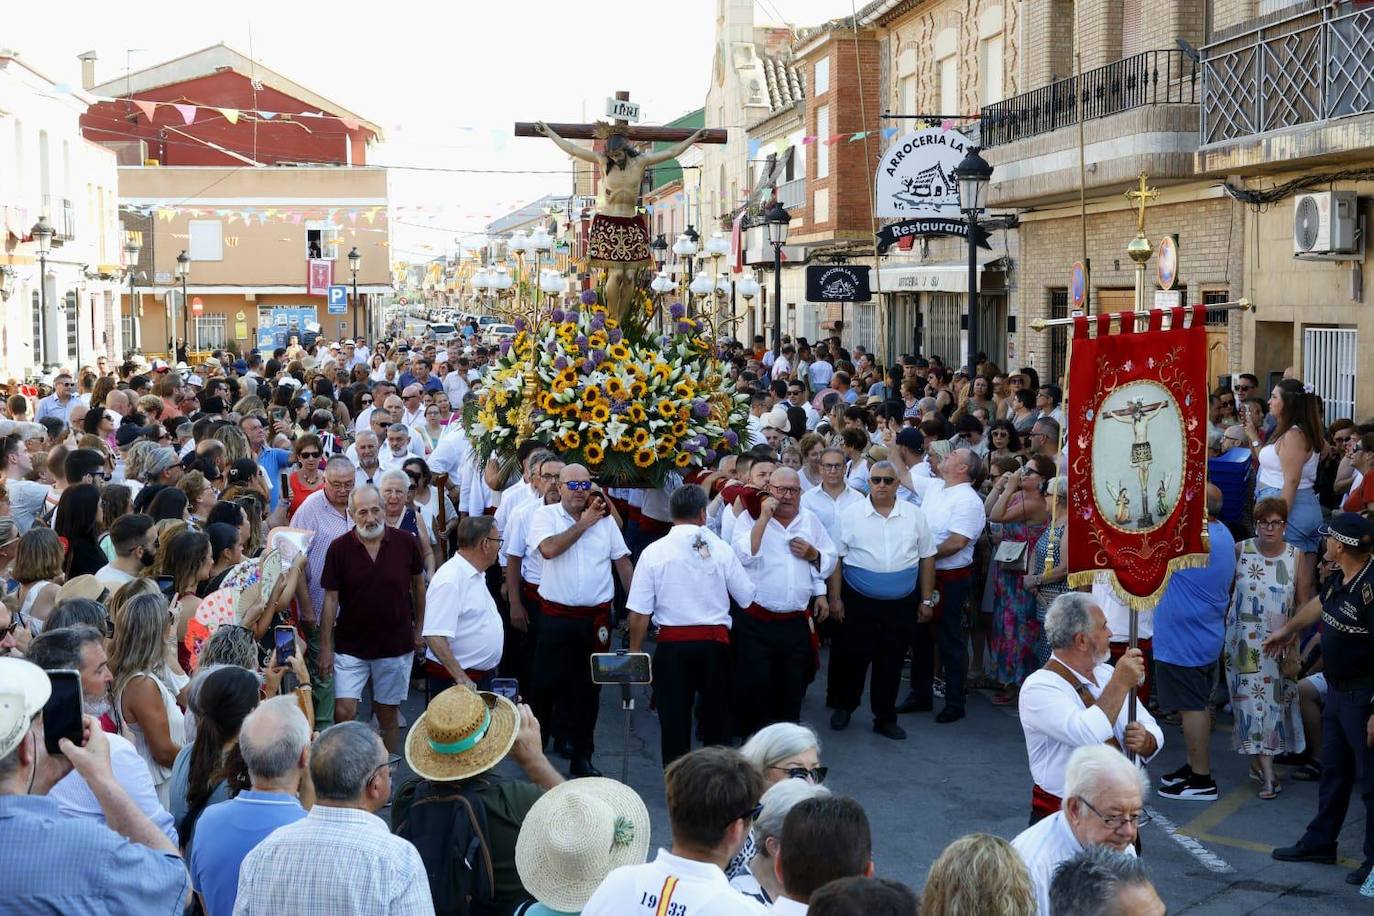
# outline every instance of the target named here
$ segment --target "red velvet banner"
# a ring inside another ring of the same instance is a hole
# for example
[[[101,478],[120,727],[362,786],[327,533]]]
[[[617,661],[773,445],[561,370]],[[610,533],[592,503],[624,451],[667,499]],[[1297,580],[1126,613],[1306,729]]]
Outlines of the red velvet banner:
[[[1099,570],[1114,573],[1116,592],[1136,608],[1152,606],[1174,570],[1207,563],[1205,487],[1208,389],[1204,308],[1153,311],[1147,330],[1137,331],[1137,320],[1128,314],[1079,317],[1074,320],[1068,381],[1068,494],[1067,557],[1071,586],[1091,585]],[[1112,317],[1117,317],[1121,330],[1111,334]],[[1167,313],[1171,327],[1162,328]]]

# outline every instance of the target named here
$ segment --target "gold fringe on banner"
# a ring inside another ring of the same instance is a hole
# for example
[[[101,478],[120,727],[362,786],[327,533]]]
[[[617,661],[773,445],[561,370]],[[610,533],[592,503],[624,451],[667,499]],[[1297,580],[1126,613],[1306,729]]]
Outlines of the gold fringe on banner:
[[[1205,568],[1210,562],[1210,553],[1185,555],[1169,561],[1166,574],[1160,586],[1148,596],[1137,596],[1129,593],[1121,586],[1114,571],[1110,570],[1091,570],[1072,573],[1068,576],[1067,581],[1070,588],[1090,588],[1095,584],[1099,574],[1105,574],[1115,596],[1135,612],[1151,610],[1156,606],[1174,574],[1183,569]]]

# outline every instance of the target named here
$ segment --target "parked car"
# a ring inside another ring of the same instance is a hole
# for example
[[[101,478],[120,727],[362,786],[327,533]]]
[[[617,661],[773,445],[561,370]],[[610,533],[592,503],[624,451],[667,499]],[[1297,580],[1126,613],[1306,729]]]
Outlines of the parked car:
[[[450,337],[457,334],[457,328],[452,323],[440,323],[437,322],[429,324],[426,336],[432,339],[438,339]]]

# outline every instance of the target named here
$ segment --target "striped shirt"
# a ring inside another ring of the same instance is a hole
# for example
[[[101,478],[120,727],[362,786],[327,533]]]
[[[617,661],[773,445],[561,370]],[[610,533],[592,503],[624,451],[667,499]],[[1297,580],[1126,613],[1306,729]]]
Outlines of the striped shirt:
[[[333,506],[326,497],[326,491],[322,489],[313,493],[305,499],[291,520],[291,527],[315,531],[315,536],[311,542],[307,558],[308,587],[313,608],[317,621],[323,609],[324,595],[321,579],[328,547],[339,536],[353,528],[353,522],[346,512]]]

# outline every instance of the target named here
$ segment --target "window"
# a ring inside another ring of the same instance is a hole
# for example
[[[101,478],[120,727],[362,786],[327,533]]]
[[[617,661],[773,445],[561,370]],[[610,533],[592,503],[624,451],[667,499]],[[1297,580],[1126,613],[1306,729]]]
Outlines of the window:
[[[106,290],[103,294],[103,308],[104,326],[102,332],[102,349],[106,356],[118,356],[115,345],[115,323],[118,304],[112,291]]]
[[[38,149],[42,203],[45,215],[52,215],[46,212],[50,205],[51,189],[51,180],[49,154],[49,138],[46,130],[40,130],[39,135],[39,151]]]
[[[983,40],[980,46],[979,64],[981,69],[980,78],[983,105],[988,105],[1003,100],[1004,52],[1003,34],[999,33]]]
[[[958,59],[957,55],[952,54],[938,61],[940,100],[940,114],[952,116],[961,114],[961,106],[959,102]]]
[[[42,331],[43,320],[41,294],[40,290],[35,289],[32,293],[31,302],[32,328],[32,340],[33,366],[40,369],[46,363],[46,349]]]
[[[827,92],[829,88],[829,58],[825,57],[816,62],[814,69],[812,96],[819,96]]]
[[[306,232],[307,248],[306,257],[312,259],[336,259],[338,255],[339,240],[340,230],[331,223],[320,221],[313,221],[308,223]]]
[[[1322,399],[1327,420],[1353,417],[1355,404],[1355,375],[1357,360],[1357,332],[1355,328],[1303,327],[1303,382],[1312,386]]]
[[[816,165],[815,178],[820,179],[828,177],[830,149],[828,141],[830,134],[830,122],[828,106],[819,106],[816,112],[816,138],[813,144]]]
[[[1050,347],[1049,362],[1050,370],[1048,378],[1057,380],[1064,377],[1067,367],[1068,326],[1060,326],[1049,329],[1049,341]],[[1050,289],[1050,319],[1060,319],[1069,317],[1068,310],[1069,301],[1067,288]]]
[[[189,255],[192,261],[223,261],[223,227],[221,222],[216,220],[189,220],[188,224],[189,244]]]
[[[80,361],[78,320],[79,299],[76,290],[69,290],[65,297],[65,319],[68,357],[78,362]]]
[[[24,167],[25,162],[24,153],[24,139],[23,124],[20,119],[15,119],[14,124],[14,173],[16,190],[24,189],[26,179]]]
[[[1223,309],[1208,309],[1205,314],[1205,323],[1208,328],[1228,328],[1230,311]],[[1224,303],[1229,301],[1229,290],[1223,289],[1219,290],[1204,290],[1202,294],[1202,304],[1207,305]]]
[[[121,348],[120,352],[114,355],[117,357],[121,357],[133,349],[135,345],[134,328],[134,318],[129,315],[123,315],[120,317],[121,339]]]
[[[227,315],[204,315],[192,317],[193,348],[197,350],[204,350],[216,348],[222,348],[227,345],[226,332]]]
[[[899,91],[899,114],[911,115],[917,112],[917,79],[915,75],[904,77],[900,82]]]

